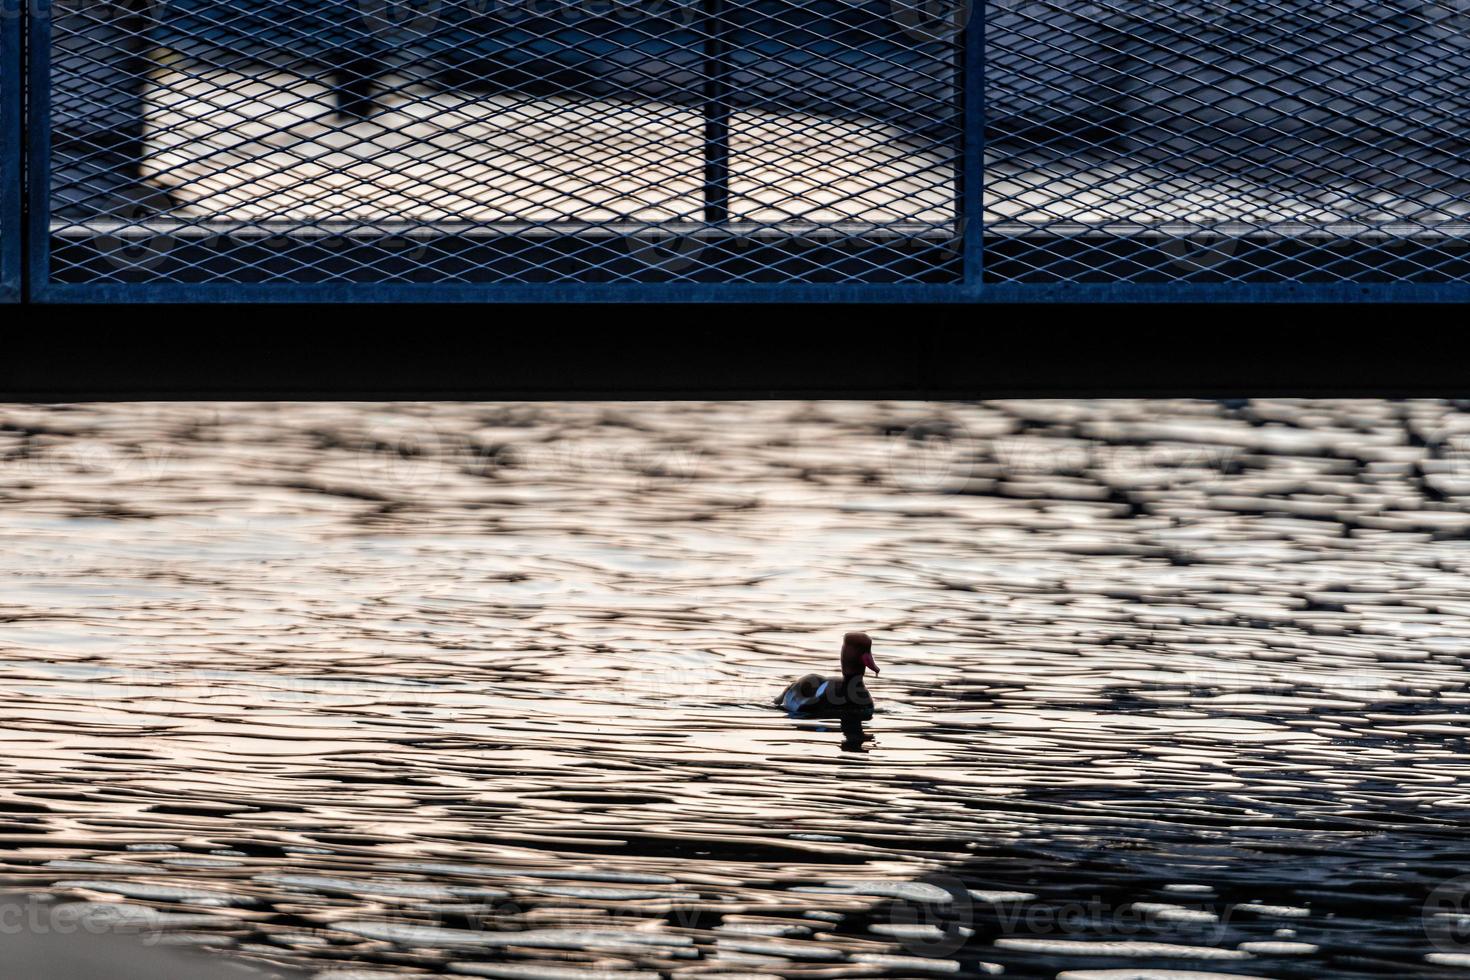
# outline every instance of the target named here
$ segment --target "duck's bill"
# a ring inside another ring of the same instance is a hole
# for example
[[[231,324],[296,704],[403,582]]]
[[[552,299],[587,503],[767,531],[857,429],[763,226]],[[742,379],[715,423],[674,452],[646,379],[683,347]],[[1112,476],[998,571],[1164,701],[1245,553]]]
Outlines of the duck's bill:
[[[865,651],[862,655],[862,661],[866,668],[871,670],[878,675],[880,671],[872,655],[871,651]]]

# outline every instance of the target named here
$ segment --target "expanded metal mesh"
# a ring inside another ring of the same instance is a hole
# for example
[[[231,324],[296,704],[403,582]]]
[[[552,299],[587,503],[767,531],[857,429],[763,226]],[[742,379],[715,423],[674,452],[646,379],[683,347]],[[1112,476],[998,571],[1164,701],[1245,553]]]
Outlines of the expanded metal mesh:
[[[1086,0],[998,0],[987,7],[986,279],[993,281],[1452,282],[1470,279],[1470,0]]]
[[[51,280],[61,282],[954,282],[960,275],[958,198],[961,172],[960,35],[903,0],[254,0],[172,0],[159,4],[72,0],[53,17],[51,50]]]
[[[67,0],[52,17],[49,55],[52,282],[456,282],[959,283],[963,277],[964,208],[964,25],[971,11],[961,0]],[[1468,282],[1470,271],[1470,0],[994,0],[974,12],[984,16],[984,118],[983,257],[986,282]]]

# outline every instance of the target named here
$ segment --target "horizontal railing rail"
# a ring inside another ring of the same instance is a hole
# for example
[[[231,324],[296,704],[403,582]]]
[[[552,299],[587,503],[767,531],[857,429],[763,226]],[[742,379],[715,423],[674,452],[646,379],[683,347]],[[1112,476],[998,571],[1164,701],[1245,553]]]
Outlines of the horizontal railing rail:
[[[386,222],[369,224],[345,222],[300,223],[225,221],[202,223],[161,220],[136,222],[104,221],[53,223],[52,234],[66,238],[114,237],[128,239],[143,239],[165,236],[189,238],[263,238],[286,237],[311,238],[454,238],[541,237],[545,238],[596,237],[608,238],[643,237],[653,240],[686,239],[709,241],[736,238],[780,240],[788,238],[837,241],[866,238],[923,238],[951,242],[955,240],[954,230],[913,223],[839,223],[828,225],[786,222],[742,227],[728,224],[686,223],[649,224],[488,222],[483,224]]]

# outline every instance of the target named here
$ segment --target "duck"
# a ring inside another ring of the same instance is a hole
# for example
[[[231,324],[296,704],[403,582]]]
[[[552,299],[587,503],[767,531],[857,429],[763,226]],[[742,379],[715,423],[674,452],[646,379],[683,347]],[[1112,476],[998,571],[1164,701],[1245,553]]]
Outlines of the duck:
[[[803,676],[788,686],[773,703],[790,714],[808,717],[822,715],[835,716],[872,715],[873,702],[863,680],[866,670],[871,669],[876,676],[880,671],[873,657],[871,638],[864,632],[849,632],[844,635],[840,656],[842,675],[825,676],[814,673]]]

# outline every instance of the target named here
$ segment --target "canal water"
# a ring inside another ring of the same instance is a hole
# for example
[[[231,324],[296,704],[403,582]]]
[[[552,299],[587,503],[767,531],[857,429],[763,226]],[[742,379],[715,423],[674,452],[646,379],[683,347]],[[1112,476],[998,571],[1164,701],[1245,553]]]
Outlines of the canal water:
[[[1470,805],[1464,737],[1470,729],[1470,413],[1451,403],[1371,401],[986,403],[104,404],[0,407],[0,889],[26,897],[33,931],[67,920],[297,975],[350,979],[444,975],[536,980],[991,976],[1090,979],[1470,975]],[[787,720],[769,701],[796,675],[835,670],[843,631],[873,635],[878,713],[862,726]]]

